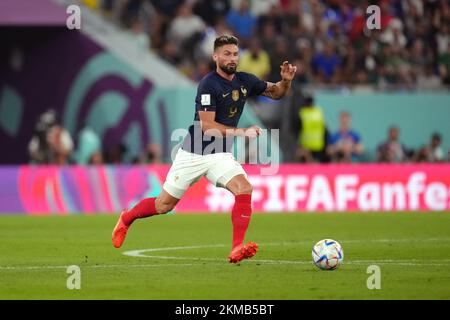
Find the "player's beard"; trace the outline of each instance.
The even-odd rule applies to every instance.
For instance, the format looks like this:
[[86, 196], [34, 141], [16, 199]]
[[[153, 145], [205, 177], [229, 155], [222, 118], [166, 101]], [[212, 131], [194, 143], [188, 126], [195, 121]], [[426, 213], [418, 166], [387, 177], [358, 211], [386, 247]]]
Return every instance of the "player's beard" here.
[[235, 74], [237, 67], [237, 65], [236, 65], [233, 67], [224, 65], [220, 65], [219, 63], [219, 68], [227, 74], [230, 75]]

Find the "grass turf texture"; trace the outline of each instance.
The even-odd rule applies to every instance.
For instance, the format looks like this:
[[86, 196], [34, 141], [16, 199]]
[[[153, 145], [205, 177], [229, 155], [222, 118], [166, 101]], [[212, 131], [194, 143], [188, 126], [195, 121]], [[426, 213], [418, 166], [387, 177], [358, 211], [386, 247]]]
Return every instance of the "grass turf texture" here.
[[[0, 299], [450, 299], [450, 213], [337, 213], [332, 214], [254, 214], [246, 238], [257, 242], [261, 248], [256, 256], [237, 265], [231, 265], [226, 261], [231, 241], [231, 222], [228, 214], [159, 216], [137, 221], [131, 228], [123, 247], [119, 250], [112, 247], [110, 237], [118, 216], [101, 215], [95, 216], [52, 216], [48, 217], [0, 216]], [[336, 271], [321, 271], [311, 264], [311, 249], [316, 242], [324, 238], [331, 238], [341, 242], [345, 257], [344, 264]], [[193, 246], [219, 245], [215, 247], [145, 252], [146, 255], [175, 257], [178, 259], [143, 258], [126, 256], [122, 252], [138, 249]], [[81, 290], [67, 290], [67, 265], [78, 265], [81, 269]], [[367, 267], [373, 263], [381, 267], [381, 290], [369, 290], [366, 285], [368, 277]]]

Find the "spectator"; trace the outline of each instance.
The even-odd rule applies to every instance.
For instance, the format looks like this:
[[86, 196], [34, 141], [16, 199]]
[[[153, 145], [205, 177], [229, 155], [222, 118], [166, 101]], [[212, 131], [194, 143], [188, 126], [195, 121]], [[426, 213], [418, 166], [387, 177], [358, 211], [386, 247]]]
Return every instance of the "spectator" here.
[[445, 24], [443, 24], [436, 35], [437, 51], [439, 55], [443, 54], [448, 51], [449, 45], [450, 47], [450, 42], [449, 25]]
[[439, 73], [441, 77], [442, 82], [445, 84], [449, 85], [450, 83], [450, 43], [447, 48], [447, 51], [443, 53], [439, 56], [438, 62], [439, 66]]
[[440, 133], [434, 133], [431, 137], [430, 143], [426, 146], [421, 147], [414, 155], [413, 160], [417, 163], [425, 163], [441, 162], [445, 161], [444, 153], [441, 146], [442, 139]]
[[42, 164], [48, 164], [50, 161], [50, 148], [48, 142], [48, 133], [50, 129], [56, 122], [56, 115], [55, 110], [49, 109], [40, 116], [34, 130], [34, 133], [28, 145], [28, 149], [31, 163]]
[[431, 65], [427, 65], [424, 70], [420, 70], [416, 78], [418, 90], [437, 90], [442, 87], [442, 81], [440, 77], [436, 74], [434, 73], [433, 68]]
[[137, 47], [141, 50], [143, 51], [147, 51], [150, 47], [150, 38], [148, 34], [143, 31], [143, 26], [141, 22], [137, 19], [135, 19], [132, 23], [132, 29], [131, 27], [132, 34], [132, 38], [135, 42]]
[[401, 50], [401, 48], [394, 46], [388, 46], [383, 49], [383, 60], [386, 61], [386, 67], [388, 74], [395, 83], [406, 84], [411, 84], [413, 81], [411, 69], [409, 64], [405, 57], [404, 51]]
[[266, 79], [271, 69], [269, 56], [261, 47], [258, 38], [252, 38], [250, 42], [248, 50], [244, 51], [240, 58], [238, 70], [254, 74], [256, 76], [261, 79]]
[[313, 67], [315, 72], [319, 79], [323, 82], [329, 82], [335, 74], [337, 69], [341, 64], [341, 60], [337, 54], [336, 54], [334, 49], [331, 43], [327, 42], [323, 51], [323, 52], [318, 53], [314, 56], [313, 61]]
[[251, 1], [250, 4], [250, 10], [252, 15], [256, 17], [266, 14], [275, 6], [279, 4], [279, 0], [260, 0], [256, 1]]
[[50, 155], [50, 163], [62, 165], [63, 164], [67, 164], [71, 153], [73, 150], [73, 141], [71, 136], [69, 132], [63, 127], [57, 123], [48, 130], [47, 139], [49, 147]]
[[[119, 15], [127, 28], [134, 27], [139, 40], [146, 44], [138, 25], [132, 25], [136, 18], [143, 23], [142, 31], [150, 35], [152, 46], [162, 57], [191, 76], [198, 62], [205, 59], [205, 50], [215, 34], [204, 26], [192, 32], [192, 25], [207, 24], [219, 34], [223, 32], [216, 29], [219, 21], [224, 20], [241, 41], [241, 46], [244, 50], [253, 36], [261, 39], [263, 48], [276, 65], [276, 38], [283, 38], [287, 45], [287, 52], [293, 53], [293, 59], [298, 59], [302, 66], [303, 74], [300, 78], [304, 82], [359, 86], [366, 90], [368, 84], [376, 85], [379, 89], [402, 88], [410, 89], [421, 88], [440, 88], [444, 85], [450, 85], [450, 75], [447, 50], [450, 41], [448, 1], [428, 1], [424, 3], [420, 0], [396, 1], [379, 1], [381, 12], [381, 30], [367, 30], [365, 11], [369, 3], [351, 4], [345, 1], [260, 0], [256, 1], [240, 0], [167, 0], [163, 1], [149, 0], [130, 0], [113, 2], [108, 0], [103, 3], [104, 10], [109, 13], [113, 6], [121, 11]], [[197, 19], [185, 23], [180, 14], [175, 15], [176, 9], [184, 10], [193, 6], [200, 17], [190, 14]], [[298, 56], [299, 43], [309, 42], [310, 57]], [[184, 43], [178, 42], [181, 34]]]
[[168, 32], [168, 40], [173, 43], [179, 44], [188, 56], [189, 58], [193, 57], [194, 50], [196, 45], [200, 42], [201, 36], [205, 30], [206, 26], [202, 19], [194, 14], [193, 14], [192, 10], [192, 6], [187, 2], [178, 8], [177, 15], [174, 19], [170, 25]]
[[110, 146], [106, 149], [104, 158], [106, 163], [111, 164], [122, 164], [124, 156], [127, 151], [127, 147], [124, 144], [120, 143], [122, 144], [118, 144]]
[[193, 14], [191, 4], [185, 3], [178, 8], [176, 17], [173, 20], [168, 31], [168, 39], [176, 43], [181, 43], [191, 38], [195, 33], [204, 31], [206, 27], [204, 22], [197, 15]]
[[423, 147], [422, 147], [414, 154], [413, 158], [413, 162], [418, 163], [423, 163], [428, 162], [429, 154], [428, 156], [428, 151], [426, 146]]
[[392, 46], [400, 48], [404, 48], [407, 44], [407, 40], [404, 34], [403, 33], [403, 24], [401, 20], [397, 18], [394, 18], [389, 22], [387, 27], [384, 31], [380, 36], [380, 40], [384, 43]]
[[412, 45], [409, 56], [409, 64], [411, 65], [413, 74], [416, 76], [424, 71], [426, 67], [428, 59], [427, 57], [427, 53], [424, 47], [422, 40], [416, 40]]
[[174, 42], [167, 41], [163, 46], [163, 47], [160, 53], [161, 58], [162, 58], [168, 62], [176, 66], [180, 66], [182, 61], [182, 57], [178, 47]]
[[326, 162], [327, 160], [325, 152], [327, 136], [324, 115], [322, 109], [314, 104], [314, 99], [310, 96], [304, 97], [304, 102], [298, 113], [299, 118], [293, 126], [298, 130], [298, 136], [296, 157], [297, 161], [310, 163], [313, 162]]
[[29, 143], [28, 148], [31, 160], [32, 163], [47, 164], [68, 164], [69, 156], [73, 150], [73, 141], [70, 135], [70, 133], [57, 122], [56, 112], [51, 109], [41, 115], [35, 129], [35, 133]]
[[149, 143], [146, 148], [145, 152], [141, 157], [140, 162], [142, 163], [149, 164], [153, 164], [162, 163], [162, 158], [161, 149], [159, 145], [160, 144], [153, 143]]
[[428, 157], [427, 161], [432, 162], [440, 162], [444, 161], [444, 153], [441, 146], [442, 140], [442, 138], [440, 134], [436, 132], [432, 135], [431, 140], [428, 146], [427, 147], [427, 153]]
[[345, 80], [349, 82], [353, 82], [356, 74], [358, 70], [361, 70], [360, 66], [358, 66], [356, 51], [354, 48], [350, 47], [347, 50], [346, 56], [344, 57], [342, 65], [342, 74]]
[[393, 126], [389, 128], [387, 140], [379, 145], [377, 148], [377, 162], [398, 163], [407, 161], [410, 153], [407, 149], [399, 140], [399, 130], [397, 127]]
[[240, 39], [244, 43], [244, 45], [253, 34], [256, 22], [256, 18], [250, 13], [248, 0], [241, 0], [238, 10], [232, 9], [229, 12], [226, 19], [228, 25]]
[[[258, 16], [257, 19], [257, 26], [259, 34], [263, 34], [268, 31], [264, 31], [267, 25], [271, 25], [275, 34], [282, 34], [283, 30], [283, 24], [284, 24], [281, 7], [279, 4], [272, 4], [269, 11]], [[269, 30], [270, 33], [273, 30]]]
[[93, 161], [97, 163], [99, 162], [99, 153], [101, 157], [101, 141], [99, 137], [95, 131], [85, 122], [81, 125], [81, 129], [78, 134], [78, 145], [77, 149], [74, 154], [74, 159], [77, 164], [87, 164]]
[[351, 117], [349, 113], [343, 110], [340, 115], [340, 126], [339, 131], [334, 134], [330, 136], [327, 148], [327, 152], [333, 162], [343, 162], [348, 163], [353, 162], [357, 162], [361, 161], [361, 156], [363, 152], [363, 145], [359, 134], [351, 129]]
[[276, 37], [277, 35], [274, 23], [269, 22], [265, 23], [264, 23], [262, 27], [260, 39], [262, 48], [272, 57], [272, 52], [276, 42]]
[[322, 5], [319, 1], [306, 1], [302, 3], [299, 9], [300, 22], [305, 29], [308, 34], [313, 34], [316, 27], [322, 23], [322, 18], [324, 9]]
[[186, 2], [186, 0], [166, 0], [162, 1], [158, 0], [151, 0], [152, 5], [153, 5], [158, 12], [160, 14], [169, 17], [173, 17], [175, 14], [178, 8]]
[[132, 24], [132, 22], [138, 19], [139, 13], [142, 7], [143, 0], [129, 0], [127, 1], [123, 1], [119, 4], [122, 6], [120, 14], [120, 19], [122, 23], [126, 28], [130, 28]]
[[228, 0], [198, 0], [193, 7], [194, 13], [201, 17], [209, 26], [213, 26], [217, 24], [218, 21], [222, 19], [222, 17], [226, 16], [230, 8], [230, 4]]
[[310, 41], [306, 39], [303, 39], [296, 42], [298, 43], [296, 45], [298, 51], [297, 51], [295, 63], [297, 65], [296, 82], [301, 83], [309, 83], [313, 82], [312, 61], [313, 57], [313, 53]]
[[200, 56], [201, 59], [211, 59], [212, 53], [213, 55], [214, 42], [216, 38], [222, 35], [232, 35], [232, 33], [229, 29], [224, 19], [218, 19], [214, 27], [208, 27], [205, 31], [200, 46], [200, 53], [196, 56]]
[[94, 153], [93, 153], [89, 160], [88, 164], [91, 165], [102, 165], [103, 163], [103, 156], [101, 152], [96, 152]]
[[270, 72], [267, 79], [268, 81], [276, 83], [279, 79], [280, 68], [279, 67], [283, 62], [285, 60], [291, 60], [286, 41], [283, 37], [278, 37], [276, 39], [272, 53], [270, 55]]
[[357, 58], [357, 67], [362, 70], [363, 70], [367, 73], [368, 77], [370, 83], [374, 84], [376, 80], [376, 69], [379, 64], [379, 60], [376, 54], [376, 44], [372, 41], [368, 41], [364, 43], [363, 50], [362, 54]]

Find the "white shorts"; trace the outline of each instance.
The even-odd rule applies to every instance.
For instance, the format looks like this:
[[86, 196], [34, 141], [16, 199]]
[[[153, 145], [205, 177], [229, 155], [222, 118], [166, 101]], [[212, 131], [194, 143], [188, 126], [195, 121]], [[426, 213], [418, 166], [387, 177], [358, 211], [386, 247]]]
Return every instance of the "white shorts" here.
[[177, 153], [174, 161], [167, 175], [163, 188], [167, 192], [175, 198], [180, 199], [189, 187], [199, 180], [202, 176], [206, 176], [206, 179], [216, 186], [225, 188], [226, 184], [234, 177], [241, 174], [246, 175], [244, 170], [231, 153], [217, 153], [205, 155], [200, 155], [188, 152], [180, 148]]

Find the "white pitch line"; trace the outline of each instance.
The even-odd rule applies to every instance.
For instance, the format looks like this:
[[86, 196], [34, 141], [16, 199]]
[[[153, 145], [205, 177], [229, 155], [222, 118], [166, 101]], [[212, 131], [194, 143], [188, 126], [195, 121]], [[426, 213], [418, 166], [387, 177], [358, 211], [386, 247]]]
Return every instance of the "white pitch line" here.
[[[132, 250], [123, 252], [124, 255], [134, 257], [149, 258], [172, 259], [189, 259], [200, 260], [202, 259], [210, 261], [212, 260], [205, 258], [189, 258], [170, 256], [149, 256], [142, 253], [148, 252], [169, 251], [183, 250], [200, 249], [213, 248], [224, 247], [228, 247], [223, 244], [216, 244], [214, 245], [203, 245], [185, 246], [169, 247]], [[378, 243], [378, 242], [385, 243], [408, 242], [418, 241], [423, 242], [428, 242], [441, 241], [443, 242], [450, 241], [450, 238], [439, 239], [437, 238], [429, 238], [427, 239], [379, 239], [363, 240], [359, 239], [353, 240], [339, 240], [339, 242], [344, 244], [351, 243], [371, 242]], [[305, 241], [289, 242], [284, 242], [264, 243], [263, 246], [277, 246], [290, 245], [309, 244], [313, 244], [313, 242], [304, 240]], [[216, 259], [211, 259], [213, 260], [218, 260]]]
[[[210, 248], [215, 247], [226, 247], [226, 245], [220, 244], [214, 245], [205, 245], [185, 246], [161, 248], [156, 248], [136, 250], [127, 251], [123, 252], [124, 255], [133, 257], [146, 258], [169, 260], [210, 261], [223, 261], [223, 259], [213, 258], [187, 257], [174, 256], [146, 255], [142, 253], [149, 252], [182, 250]], [[377, 260], [363, 261], [365, 260], [346, 261], [343, 263], [352, 265], [365, 264], [389, 264], [415, 266], [444, 266], [448, 265], [440, 262], [446, 262], [446, 259], [438, 259], [435, 264], [432, 259], [427, 261], [413, 260]], [[444, 242], [450, 240], [447, 238], [442, 239], [436, 238], [429, 238], [427, 239], [379, 239], [363, 240], [359, 239], [349, 240], [341, 240], [340, 243], [350, 243], [367, 242], [384, 243], [407, 242], [419, 241], [423, 242], [444, 241]], [[292, 260], [270, 260], [250, 259], [251, 263], [276, 264], [312, 264], [312, 261]], [[309, 241], [300, 241], [298, 242], [288, 242], [268, 243], [262, 244], [266, 246], [271, 246], [307, 244], [312, 243]]]
[[[435, 242], [439, 241], [444, 242], [450, 242], [450, 238], [429, 238], [425, 239], [364, 239], [342, 240], [337, 240], [338, 242], [346, 244], [349, 243], [385, 243], [418, 242]], [[310, 244], [314, 245], [314, 241], [303, 240], [298, 242], [290, 241], [282, 242], [264, 243], [264, 245], [287, 245]]]
[[[450, 259], [438, 259], [434, 260], [423, 261], [419, 260], [356, 260], [344, 261], [343, 264], [354, 265], [368, 264], [395, 265], [420, 266], [448, 266], [448, 263], [438, 263], [441, 262], [450, 262]], [[259, 263], [271, 265], [294, 264], [299, 264], [303, 265], [308, 264], [313, 264], [312, 261], [298, 260], [281, 260], [259, 259], [252, 259], [247, 261], [255, 264]], [[207, 261], [224, 261], [223, 259], [215, 258], [184, 257], [174, 256], [154, 256], [140, 255], [137, 257], [141, 257], [166, 260], [183, 260], [204, 262]]]
[[[127, 251], [123, 252], [124, 255], [134, 257], [159, 259], [168, 260], [183, 260], [198, 261], [194, 263], [151, 264], [107, 264], [80, 266], [80, 268], [120, 268], [124, 267], [131, 268], [162, 267], [179, 266], [199, 266], [203, 262], [208, 262], [209, 265], [223, 265], [226, 259], [214, 258], [187, 257], [171, 256], [152, 256], [141, 254], [145, 252], [150, 252], [171, 251], [184, 250], [228, 247], [228, 245], [220, 244], [210, 245], [180, 246], [175, 247], [155, 248]], [[414, 259], [406, 260], [364, 260], [344, 261], [343, 264], [352, 265], [371, 264], [411, 266], [448, 266], [448, 263], [440, 263], [443, 262], [450, 262], [450, 259], [433, 259], [425, 261]], [[446, 242], [450, 241], [450, 238], [430, 238], [426, 239], [378, 239], [364, 240], [360, 239], [346, 240], [338, 240], [342, 243], [360, 243], [364, 242], [381, 243], [412, 242], [432, 242], [437, 241]], [[26, 270], [65, 269], [70, 265], [57, 265], [53, 266], [49, 265], [40, 265], [38, 266], [0, 266], [0, 271], [7, 270]], [[271, 265], [292, 264], [302, 265], [300, 264], [312, 264], [312, 261], [293, 260], [276, 260], [252, 259], [247, 262]], [[304, 240], [296, 242], [287, 242], [265, 243], [264, 246], [279, 246], [288, 245], [311, 244], [311, 241]]]
[[154, 248], [148, 249], [134, 250], [123, 252], [123, 254], [127, 256], [138, 257], [147, 257], [149, 256], [141, 255], [140, 256], [141, 252], [152, 252], [163, 251], [184, 250], [197, 249], [210, 248], [221, 247], [225, 247], [227, 246], [222, 244], [219, 244], [215, 245], [205, 245], [185, 246], [172, 247], [162, 248]]

